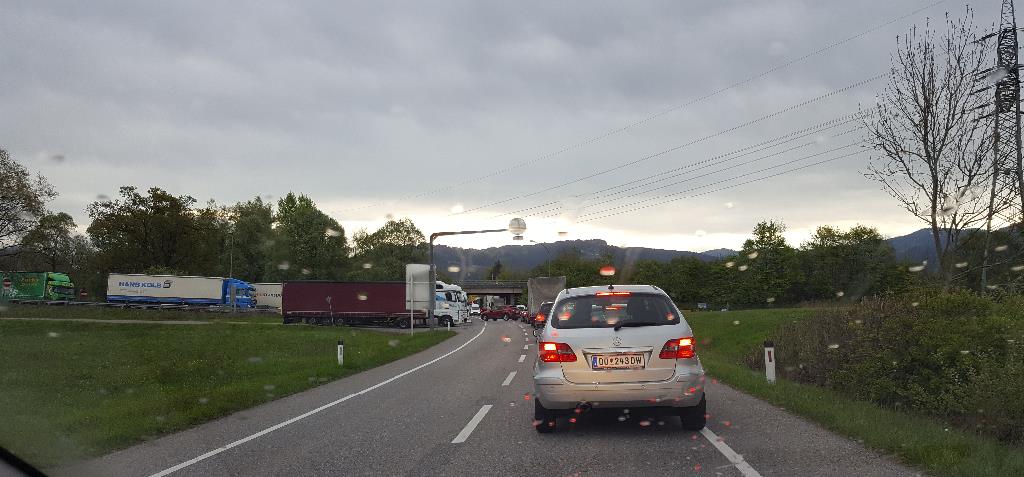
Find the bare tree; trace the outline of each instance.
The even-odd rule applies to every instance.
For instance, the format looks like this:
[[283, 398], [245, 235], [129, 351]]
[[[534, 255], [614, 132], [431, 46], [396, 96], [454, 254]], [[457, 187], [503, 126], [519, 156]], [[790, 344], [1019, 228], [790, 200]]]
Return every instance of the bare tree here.
[[949, 286], [952, 276], [950, 251], [957, 247], [964, 232], [984, 222], [989, 214], [989, 183], [992, 177], [991, 142], [990, 127], [981, 119], [986, 98], [974, 93], [986, 56], [983, 46], [973, 41], [977, 38], [972, 13], [969, 9], [964, 18], [953, 19], [947, 13], [944, 33], [938, 35], [928, 22], [922, 31], [915, 27], [897, 39], [897, 51], [892, 55], [889, 83], [878, 99], [874, 114], [867, 116], [868, 141], [879, 154], [872, 159], [866, 176], [875, 180], [908, 211], [929, 225], [944, 285]]

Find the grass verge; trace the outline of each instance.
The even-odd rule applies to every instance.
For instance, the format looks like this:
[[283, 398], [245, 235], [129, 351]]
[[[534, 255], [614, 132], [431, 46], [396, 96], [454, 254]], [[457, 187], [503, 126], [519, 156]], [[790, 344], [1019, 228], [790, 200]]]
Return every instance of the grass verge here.
[[857, 440], [866, 446], [895, 456], [903, 462], [936, 476], [993, 476], [1024, 475], [1024, 448], [1001, 443], [992, 439], [957, 430], [937, 420], [881, 408], [869, 402], [854, 400], [824, 388], [781, 380], [773, 385], [766, 384], [763, 374], [741, 365], [745, 355], [760, 345], [770, 332], [782, 323], [810, 316], [815, 310], [791, 309], [691, 313], [686, 316], [702, 346], [697, 350], [709, 374], [740, 390], [816, 422], [826, 428]]
[[[291, 394], [416, 353], [455, 335], [451, 332], [424, 332], [412, 336], [348, 328], [293, 326], [254, 326], [220, 323], [198, 326], [170, 326], [155, 324], [126, 324], [0, 321], [0, 444], [40, 468], [50, 468], [99, 455]], [[341, 337], [346, 343], [345, 366], [337, 366], [336, 343]]]

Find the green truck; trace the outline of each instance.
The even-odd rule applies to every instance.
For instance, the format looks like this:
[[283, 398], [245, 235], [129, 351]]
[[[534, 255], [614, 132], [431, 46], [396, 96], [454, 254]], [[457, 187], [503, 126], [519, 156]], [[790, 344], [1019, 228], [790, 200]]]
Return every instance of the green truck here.
[[67, 274], [55, 272], [0, 272], [4, 287], [0, 290], [6, 300], [71, 300], [75, 298], [76, 294], [75, 286]]

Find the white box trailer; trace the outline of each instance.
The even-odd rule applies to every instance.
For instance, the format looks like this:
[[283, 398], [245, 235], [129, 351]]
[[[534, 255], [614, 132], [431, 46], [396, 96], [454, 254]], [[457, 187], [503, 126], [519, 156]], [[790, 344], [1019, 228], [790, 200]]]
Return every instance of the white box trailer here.
[[270, 308], [281, 309], [282, 305], [282, 292], [283, 288], [282, 283], [255, 283], [251, 285], [255, 288], [254, 296], [256, 300], [256, 307], [261, 308]]
[[108, 275], [107, 292], [107, 301], [118, 303], [167, 303], [191, 305], [231, 305], [231, 287], [235, 288], [235, 306], [245, 308], [252, 307], [252, 286], [246, 282], [232, 278], [135, 274], [112, 274]]

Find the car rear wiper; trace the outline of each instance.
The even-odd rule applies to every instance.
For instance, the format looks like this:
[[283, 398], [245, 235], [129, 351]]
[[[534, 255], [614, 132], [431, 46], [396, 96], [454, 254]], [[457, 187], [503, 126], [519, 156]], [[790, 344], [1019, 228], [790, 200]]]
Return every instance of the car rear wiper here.
[[649, 322], [645, 321], [624, 321], [626, 322], [621, 322], [615, 325], [614, 328], [615, 331], [619, 331], [623, 327], [629, 327], [652, 326], [656, 326], [662, 323]]

